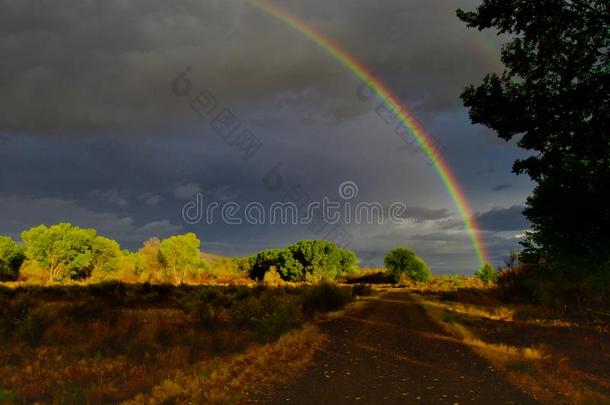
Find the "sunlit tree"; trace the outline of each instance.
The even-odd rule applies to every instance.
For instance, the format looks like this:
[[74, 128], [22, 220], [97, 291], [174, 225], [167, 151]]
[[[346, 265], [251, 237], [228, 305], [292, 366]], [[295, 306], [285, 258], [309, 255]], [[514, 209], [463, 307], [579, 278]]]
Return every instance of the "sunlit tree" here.
[[417, 256], [413, 250], [401, 247], [399, 247], [387, 253], [384, 259], [384, 263], [389, 272], [390, 276], [394, 282], [398, 282], [402, 277], [406, 277], [412, 280], [424, 282], [429, 280], [431, 276], [431, 271], [430, 269], [423, 259]]
[[174, 283], [178, 284], [183, 283], [187, 275], [196, 271], [202, 264], [200, 246], [200, 241], [194, 233], [188, 233], [186, 234], [172, 236], [162, 241], [160, 245], [160, 251], [163, 257], [165, 265], [170, 273]]
[[26, 255], [28, 259], [36, 261], [41, 268], [46, 272], [49, 281], [60, 280], [65, 278], [80, 279], [89, 277], [93, 264], [93, 257], [92, 242], [96, 235], [96, 231], [92, 229], [83, 229], [67, 223], [61, 223], [49, 227], [42, 225], [23, 232], [22, 237], [26, 247]]
[[16, 243], [13, 239], [7, 236], [0, 236], [0, 281], [5, 280], [13, 280], [17, 279], [19, 270], [25, 259], [24, 248]]
[[144, 242], [143, 246], [138, 253], [138, 268], [144, 281], [153, 282], [159, 282], [163, 281], [165, 273], [165, 261], [160, 248], [161, 243], [159, 239], [155, 237], [153, 237]]
[[117, 259], [122, 255], [120, 245], [114, 240], [101, 236], [97, 236], [91, 241], [91, 245], [93, 254], [93, 272], [111, 271], [117, 265]]

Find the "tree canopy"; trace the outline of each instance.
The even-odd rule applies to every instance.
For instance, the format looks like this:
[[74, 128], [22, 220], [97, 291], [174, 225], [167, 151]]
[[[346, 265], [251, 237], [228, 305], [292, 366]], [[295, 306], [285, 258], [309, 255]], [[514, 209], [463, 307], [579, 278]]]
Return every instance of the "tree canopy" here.
[[25, 250], [18, 245], [9, 238], [0, 237], [0, 271], [5, 272], [4, 262], [14, 263], [15, 269], [12, 278], [16, 278], [21, 262], [11, 258], [21, 252], [23, 257], [36, 264], [36, 268], [45, 272], [47, 281], [81, 280], [88, 279], [99, 281], [121, 278], [133, 281], [144, 281], [160, 283], [183, 283], [187, 277], [196, 277], [205, 264], [201, 256], [199, 239], [192, 233], [171, 236], [161, 241], [156, 238], [148, 239], [138, 253], [122, 251], [118, 242], [109, 238], [97, 235], [95, 230], [79, 228], [68, 223], [60, 223], [49, 227], [42, 225], [30, 229], [22, 233]]
[[418, 257], [413, 250], [401, 247], [399, 247], [387, 253], [384, 259], [384, 263], [389, 272], [390, 276], [394, 282], [398, 282], [404, 276], [412, 280], [424, 282], [429, 280], [431, 276], [431, 271], [429, 267], [422, 258]]
[[160, 245], [160, 253], [162, 254], [164, 263], [171, 272], [171, 276], [176, 284], [183, 283], [187, 274], [192, 273], [197, 269], [202, 266], [202, 262], [200, 254], [200, 242], [194, 233], [188, 233], [186, 234], [172, 236], [162, 241]]
[[68, 278], [77, 279], [86, 277], [91, 273], [94, 257], [92, 247], [92, 242], [96, 236], [96, 231], [92, 229], [83, 229], [67, 223], [60, 223], [50, 227], [40, 225], [22, 233], [22, 239], [25, 243], [27, 257], [37, 262], [47, 273], [49, 280]]
[[523, 259], [532, 262], [588, 263], [583, 268], [608, 268], [610, 252], [610, 135], [610, 2], [602, 0], [484, 0], [475, 12], [458, 11], [458, 17], [472, 27], [483, 29], [494, 28], [511, 39], [503, 48], [502, 61], [506, 67], [503, 74], [489, 74], [480, 85], [467, 87], [461, 97], [469, 109], [472, 121], [490, 127], [504, 140], [516, 139], [518, 146], [532, 152], [530, 157], [516, 161], [512, 170], [518, 174], [527, 173], [537, 184], [524, 212], [533, 225], [527, 237]]
[[357, 261], [356, 255], [352, 251], [337, 246], [331, 242], [323, 240], [304, 240], [280, 249], [266, 249], [244, 260], [244, 264], [249, 267], [251, 277], [262, 280], [265, 274], [271, 267], [275, 268], [284, 281], [312, 281], [329, 280], [348, 273], [356, 267]]
[[116, 265], [116, 261], [122, 254], [119, 243], [114, 240], [101, 236], [97, 236], [91, 240], [91, 246], [93, 257], [92, 266], [93, 264], [93, 271], [112, 271]]
[[24, 248], [16, 243], [12, 238], [5, 236], [0, 236], [0, 281], [7, 280], [13, 280], [17, 278], [18, 272], [21, 265], [25, 259]]
[[[41, 225], [22, 232], [23, 248], [8, 237], [0, 237], [0, 278], [16, 280], [21, 266], [23, 280], [43, 282], [64, 282], [72, 280], [85, 280], [93, 282], [120, 280], [132, 282], [167, 283], [179, 284], [189, 281], [201, 282], [211, 279], [223, 280], [249, 277], [258, 280], [279, 280], [302, 282], [314, 282], [333, 279], [351, 272], [357, 265], [356, 255], [351, 251], [324, 240], [304, 240], [280, 249], [266, 249], [254, 255], [240, 259], [202, 256], [200, 241], [194, 233], [170, 236], [162, 240], [155, 237], [148, 239], [137, 252], [122, 251], [118, 242], [98, 234], [92, 229], [83, 229], [68, 223], [62, 223], [50, 226]], [[273, 274], [267, 273], [273, 268]]]

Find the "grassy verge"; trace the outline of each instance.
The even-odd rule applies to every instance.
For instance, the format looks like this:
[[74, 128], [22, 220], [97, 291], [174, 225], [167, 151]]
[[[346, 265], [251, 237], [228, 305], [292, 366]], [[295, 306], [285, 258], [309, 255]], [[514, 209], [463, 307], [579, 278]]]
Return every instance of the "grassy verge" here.
[[284, 335], [275, 342], [252, 347], [243, 353], [222, 358], [199, 362], [188, 368], [178, 370], [153, 387], [150, 393], [138, 395], [131, 400], [124, 402], [125, 405], [183, 403], [238, 403], [247, 398], [264, 396], [267, 387], [288, 382], [298, 376], [311, 360], [316, 349], [324, 343], [324, 338], [315, 325], [307, 325], [301, 329], [292, 331]]
[[432, 290], [418, 290], [413, 293], [431, 318], [437, 322], [456, 339], [490, 362], [493, 367], [506, 375], [510, 382], [528, 392], [543, 403], [582, 404], [597, 404], [610, 403], [610, 385], [607, 381], [610, 374], [610, 364], [607, 354], [609, 340], [608, 335], [596, 330], [579, 327], [568, 321], [550, 318], [543, 308], [521, 305], [506, 305], [497, 300], [491, 291], [483, 289], [465, 289], [456, 288], [444, 289], [437, 288]]

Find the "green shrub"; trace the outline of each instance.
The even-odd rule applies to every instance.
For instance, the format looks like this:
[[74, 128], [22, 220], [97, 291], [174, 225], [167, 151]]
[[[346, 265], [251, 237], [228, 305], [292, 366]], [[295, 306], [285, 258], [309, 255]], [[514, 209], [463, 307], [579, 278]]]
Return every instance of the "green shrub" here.
[[475, 272], [475, 276], [482, 281], [486, 283], [496, 282], [498, 279], [498, 272], [491, 265], [487, 263]]
[[278, 259], [280, 254], [282, 253], [283, 249], [266, 249], [251, 257], [244, 261], [243, 263], [248, 263], [250, 266], [250, 270], [249, 274], [252, 279], [258, 280], [262, 280], [266, 272], [273, 266], [278, 266]]
[[270, 249], [264, 250], [255, 255], [241, 261], [241, 265], [250, 269], [250, 277], [257, 280], [262, 280], [267, 272], [274, 266], [283, 280], [294, 282], [316, 282], [324, 280], [332, 280], [339, 276], [346, 275], [352, 272], [356, 266], [357, 258], [353, 252], [337, 246], [331, 242], [323, 240], [303, 240], [282, 249]]
[[384, 260], [385, 265], [387, 268], [392, 279], [395, 283], [399, 282], [404, 275], [412, 281], [427, 282], [431, 276], [431, 271], [427, 264], [410, 249], [403, 248], [399, 247], [387, 253]]

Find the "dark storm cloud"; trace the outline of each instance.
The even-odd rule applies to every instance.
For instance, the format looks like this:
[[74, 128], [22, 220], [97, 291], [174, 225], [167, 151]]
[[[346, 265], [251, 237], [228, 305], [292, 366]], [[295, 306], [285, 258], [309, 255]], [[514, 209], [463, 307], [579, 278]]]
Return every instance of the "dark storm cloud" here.
[[[312, 199], [337, 198], [337, 186], [348, 179], [359, 184], [358, 201], [405, 202], [407, 226], [351, 227], [355, 250], [365, 255], [372, 252], [378, 266], [389, 248], [406, 245], [414, 247], [438, 272], [472, 271], [475, 258], [463, 224], [436, 173], [423, 154], [404, 148], [393, 127], [375, 113], [376, 102], [357, 98], [358, 83], [344, 67], [298, 33], [241, 0], [157, 0], [54, 2], [0, 0], [0, 213], [0, 232], [16, 236], [27, 226], [64, 221], [95, 228], [134, 250], [149, 236], [193, 231], [203, 240], [203, 250], [232, 255], [246, 255], [263, 248], [324, 236], [299, 227], [186, 224], [181, 217], [181, 208], [199, 193], [214, 201], [261, 202], [265, 205], [283, 198], [295, 185], [304, 188]], [[454, 1], [355, 0], [277, 1], [342, 45], [385, 81], [412, 109], [425, 128], [447, 146], [447, 160], [476, 208], [522, 204], [526, 186], [515, 180], [508, 196], [491, 192], [493, 186], [511, 181], [510, 167], [513, 160], [504, 143], [481, 142], [482, 136], [471, 136], [472, 128], [457, 96], [465, 84], [476, 82], [494, 66], [481, 50], [480, 39], [455, 19]], [[203, 119], [189, 108], [190, 97], [177, 98], [172, 92], [172, 81], [187, 68], [193, 94], [206, 88], [214, 94], [221, 108], [228, 108], [264, 143], [259, 153], [247, 160], [209, 126], [211, 117]], [[493, 255], [516, 244], [514, 237], [493, 231], [509, 227], [501, 209], [479, 214], [487, 230]], [[280, 164], [283, 185], [279, 190], [268, 190], [261, 180]], [[491, 168], [483, 175], [473, 175], [482, 168]]]
[[134, 248], [152, 236], [163, 237], [177, 233], [182, 230], [182, 226], [174, 224], [165, 219], [140, 223], [131, 217], [111, 212], [94, 211], [81, 206], [75, 201], [56, 198], [32, 198], [20, 196], [0, 197], [0, 209], [3, 215], [0, 221], [0, 228], [4, 234], [7, 234], [18, 240], [22, 231], [41, 224], [49, 226], [59, 222], [57, 218], [61, 218], [61, 222], [69, 222], [85, 228], [92, 228], [97, 230], [99, 234], [116, 239], [127, 247]]
[[507, 183], [503, 183], [493, 187], [492, 190], [493, 191], [497, 192], [506, 190], [512, 187], [512, 185]]
[[446, 209], [433, 209], [422, 207], [408, 207], [406, 214], [406, 218], [413, 219], [417, 221], [432, 220], [436, 220], [446, 218], [450, 215], [449, 211]]
[[514, 206], [507, 208], [500, 208], [491, 210], [477, 215], [476, 218], [478, 224], [481, 230], [498, 232], [503, 231], [522, 231], [527, 229], [531, 226], [528, 221], [522, 213], [524, 208], [523, 206]]
[[[155, 0], [73, 2], [69, 1], [1, 0], [0, 8], [0, 128], [74, 132], [94, 128], [146, 128], [155, 123], [192, 118], [189, 111], [176, 101], [169, 89], [172, 80], [189, 65], [194, 85], [212, 87], [222, 98], [236, 104], [252, 102], [283, 106], [298, 105], [305, 117], [318, 114], [340, 120], [362, 113], [367, 109], [355, 97], [355, 83], [344, 68], [299, 34], [242, 0], [178, 0], [170, 2]], [[457, 96], [464, 85], [477, 80], [490, 68], [475, 33], [469, 33], [455, 17], [452, 2], [442, 1], [425, 3], [394, 0], [382, 2], [354, 1], [327, 2], [320, 0], [304, 2], [292, 0], [283, 4], [342, 45], [365, 63], [418, 110], [439, 111], [459, 105]]]

